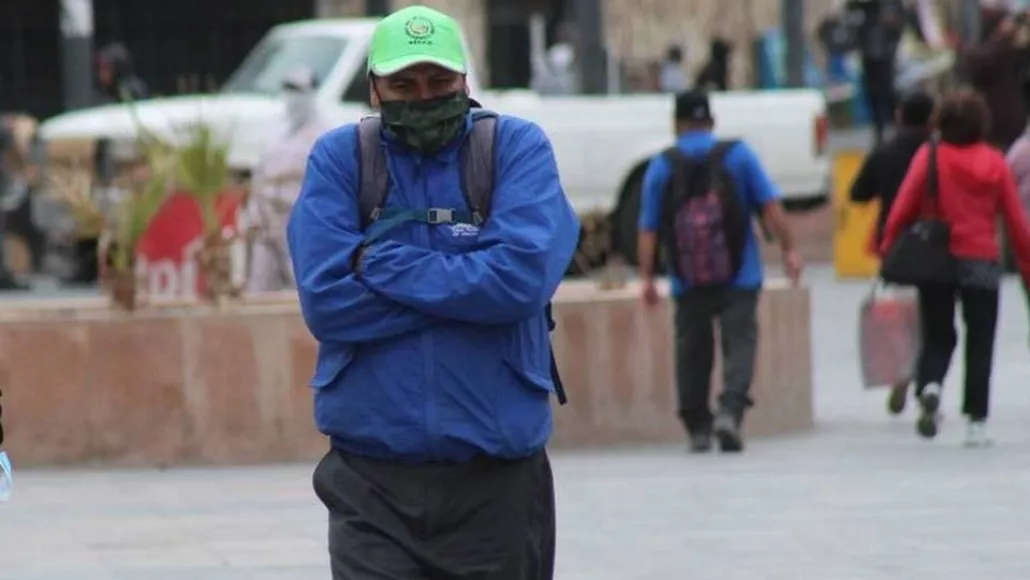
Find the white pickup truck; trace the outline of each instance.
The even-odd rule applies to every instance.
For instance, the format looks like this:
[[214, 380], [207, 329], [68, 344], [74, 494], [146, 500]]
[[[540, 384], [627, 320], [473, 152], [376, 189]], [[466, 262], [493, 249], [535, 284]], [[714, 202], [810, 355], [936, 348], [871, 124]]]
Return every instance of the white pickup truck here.
[[[231, 141], [230, 164], [243, 173], [252, 168], [284, 109], [278, 95], [281, 78], [300, 63], [313, 69], [320, 80], [318, 96], [322, 110], [340, 124], [355, 121], [368, 112], [365, 59], [376, 19], [329, 19], [286, 24], [274, 27], [254, 49], [218, 93], [147, 100], [135, 104], [140, 123], [173, 143], [182, 128], [204, 122]], [[648, 159], [672, 143], [672, 98], [667, 95], [629, 95], [544, 97], [528, 91], [487, 91], [479, 89], [474, 73], [469, 76], [472, 93], [485, 107], [534, 121], [544, 129], [553, 142], [562, 178], [571, 202], [579, 212], [619, 213], [615, 217], [623, 234], [619, 249], [629, 253], [633, 242], [640, 184]], [[713, 94], [712, 103], [719, 138], [744, 138], [757, 152], [788, 200], [807, 204], [827, 199], [830, 177], [826, 104], [821, 91], [803, 89], [771, 91], [736, 91]], [[111, 105], [66, 113], [46, 120], [39, 128], [43, 142], [104, 138], [126, 142], [136, 138], [136, 125], [127, 105]]]

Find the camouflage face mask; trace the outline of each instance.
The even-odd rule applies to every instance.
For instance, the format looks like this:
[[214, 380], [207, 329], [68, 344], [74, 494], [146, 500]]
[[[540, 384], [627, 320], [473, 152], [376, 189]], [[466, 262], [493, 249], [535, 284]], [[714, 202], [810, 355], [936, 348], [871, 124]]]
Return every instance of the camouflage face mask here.
[[429, 99], [410, 101], [382, 101], [380, 111], [383, 126], [405, 145], [421, 153], [433, 153], [443, 148], [462, 130], [470, 105], [469, 98], [465, 91], [460, 90], [450, 94]]

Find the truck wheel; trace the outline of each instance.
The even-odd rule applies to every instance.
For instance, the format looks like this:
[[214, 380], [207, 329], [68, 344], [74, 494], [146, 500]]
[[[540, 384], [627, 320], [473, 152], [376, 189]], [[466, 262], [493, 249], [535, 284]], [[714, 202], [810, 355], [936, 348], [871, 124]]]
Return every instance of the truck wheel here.
[[638, 266], [637, 251], [638, 222], [642, 195], [643, 171], [633, 175], [622, 192], [615, 210], [610, 217], [613, 254], [619, 256], [629, 265]]
[[[642, 199], [643, 167], [628, 181], [616, 209], [610, 217], [611, 225], [613, 254], [619, 256], [629, 265], [635, 267], [639, 265], [637, 247], [638, 225], [640, 209]], [[654, 273], [662, 276], [665, 272], [665, 264], [661, 258], [660, 251], [656, 251], [654, 263]]]

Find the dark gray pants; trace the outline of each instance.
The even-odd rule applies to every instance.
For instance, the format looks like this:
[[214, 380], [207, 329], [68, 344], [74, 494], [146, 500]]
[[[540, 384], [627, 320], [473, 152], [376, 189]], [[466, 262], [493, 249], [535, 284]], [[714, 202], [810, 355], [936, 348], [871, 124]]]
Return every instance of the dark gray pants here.
[[556, 539], [553, 477], [548, 458], [544, 451], [525, 459], [513, 461], [483, 458], [468, 463], [415, 465], [391, 463], [348, 455], [332, 450], [320, 462], [313, 475], [315, 492], [329, 511], [329, 548], [333, 580], [552, 580]]
[[741, 420], [746, 409], [752, 405], [749, 393], [753, 377], [758, 340], [757, 313], [759, 290], [739, 289], [694, 289], [687, 291], [677, 299], [675, 308], [676, 374], [680, 418], [690, 432], [707, 430], [711, 427], [713, 416], [710, 408], [711, 380], [715, 358], [714, 323], [719, 322], [723, 367], [723, 392], [720, 398], [720, 408]]

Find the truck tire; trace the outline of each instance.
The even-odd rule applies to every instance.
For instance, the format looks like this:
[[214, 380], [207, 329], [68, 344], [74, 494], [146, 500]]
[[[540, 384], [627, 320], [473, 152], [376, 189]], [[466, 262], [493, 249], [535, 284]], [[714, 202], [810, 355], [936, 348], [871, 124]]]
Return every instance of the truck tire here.
[[[626, 264], [635, 267], [639, 265], [637, 248], [639, 215], [642, 196], [642, 187], [645, 167], [641, 167], [638, 171], [634, 172], [623, 191], [615, 211], [610, 215], [613, 254], [622, 258]], [[665, 274], [665, 266], [657, 248], [654, 263], [654, 274], [661, 275]]]
[[637, 247], [638, 224], [642, 193], [643, 171], [636, 171], [629, 179], [621, 194], [616, 207], [610, 216], [611, 246], [614, 254], [622, 258], [627, 265], [638, 266]]

